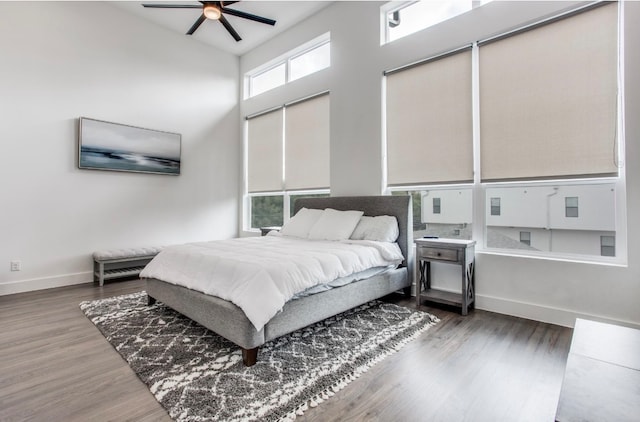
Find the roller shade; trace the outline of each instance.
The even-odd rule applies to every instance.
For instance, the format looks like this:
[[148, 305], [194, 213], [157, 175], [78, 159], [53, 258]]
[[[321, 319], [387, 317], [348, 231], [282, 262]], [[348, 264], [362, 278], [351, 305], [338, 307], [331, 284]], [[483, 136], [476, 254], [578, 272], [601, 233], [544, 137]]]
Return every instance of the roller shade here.
[[483, 181], [553, 178], [573, 178], [617, 175], [616, 154], [617, 68], [617, 4], [612, 3], [524, 32], [479, 46], [481, 177]]
[[287, 106], [285, 110], [285, 190], [329, 188], [330, 183], [329, 169], [330, 109], [329, 94], [324, 94]]
[[386, 84], [387, 164], [387, 184], [392, 185], [429, 184], [439, 183], [468, 182], [473, 181], [473, 136], [472, 113], [472, 59], [470, 48], [463, 51], [387, 74]]
[[256, 192], [281, 191], [283, 187], [283, 143], [282, 139], [283, 127], [283, 107], [276, 110], [248, 119], [248, 189], [249, 193]]

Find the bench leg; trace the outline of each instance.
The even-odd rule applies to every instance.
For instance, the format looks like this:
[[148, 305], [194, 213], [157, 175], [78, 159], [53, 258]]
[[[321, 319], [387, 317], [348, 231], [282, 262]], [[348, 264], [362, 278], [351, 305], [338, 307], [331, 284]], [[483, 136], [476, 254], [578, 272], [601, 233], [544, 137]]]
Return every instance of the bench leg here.
[[258, 348], [256, 347], [257, 348], [247, 349], [242, 349], [243, 362], [245, 366], [249, 367], [254, 365], [257, 361]]
[[104, 264], [105, 263], [101, 262], [99, 264], [99, 286], [101, 286], [101, 288], [104, 284]]

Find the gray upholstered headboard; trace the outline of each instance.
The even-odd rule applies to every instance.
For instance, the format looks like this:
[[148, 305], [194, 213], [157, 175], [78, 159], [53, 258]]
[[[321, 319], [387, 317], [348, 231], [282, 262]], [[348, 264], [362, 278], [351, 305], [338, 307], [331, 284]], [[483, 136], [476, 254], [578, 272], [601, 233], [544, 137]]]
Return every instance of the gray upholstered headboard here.
[[396, 217], [399, 225], [399, 234], [398, 243], [405, 258], [402, 266], [408, 266], [411, 270], [413, 262], [413, 248], [412, 205], [410, 196], [346, 196], [342, 197], [306, 198], [300, 198], [295, 201], [294, 208], [294, 213], [303, 208], [321, 209], [330, 208], [343, 211], [348, 210], [362, 210], [366, 216], [390, 215]]

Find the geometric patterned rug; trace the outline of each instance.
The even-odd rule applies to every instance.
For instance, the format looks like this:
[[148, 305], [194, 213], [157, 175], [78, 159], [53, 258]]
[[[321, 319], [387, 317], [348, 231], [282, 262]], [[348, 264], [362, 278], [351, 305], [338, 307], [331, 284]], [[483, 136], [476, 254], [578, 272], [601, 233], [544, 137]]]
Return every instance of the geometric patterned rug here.
[[439, 319], [427, 313], [377, 301], [369, 303], [267, 343], [260, 348], [257, 363], [250, 367], [243, 366], [240, 348], [159, 302], [149, 307], [145, 291], [133, 294], [81, 303], [81, 309], [125, 360], [175, 421], [291, 421], [308, 409], [326, 400], [373, 365], [394, 352], [436, 323]]

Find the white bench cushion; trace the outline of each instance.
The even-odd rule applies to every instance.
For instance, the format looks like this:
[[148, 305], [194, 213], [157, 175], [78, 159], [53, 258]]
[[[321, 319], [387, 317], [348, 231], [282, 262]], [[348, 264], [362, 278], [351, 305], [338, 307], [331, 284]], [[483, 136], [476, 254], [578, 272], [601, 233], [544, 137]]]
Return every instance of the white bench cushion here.
[[106, 261], [110, 260], [132, 258], [152, 256], [157, 254], [165, 247], [160, 246], [158, 247], [149, 247], [131, 248], [117, 249], [101, 251], [97, 251], [93, 253], [94, 260], [99, 261]]

